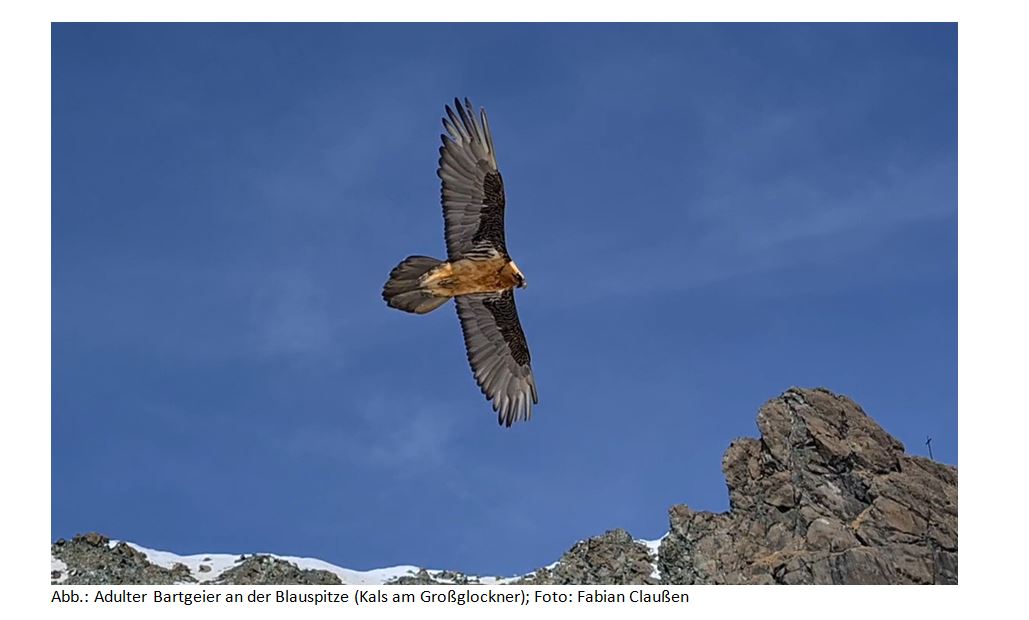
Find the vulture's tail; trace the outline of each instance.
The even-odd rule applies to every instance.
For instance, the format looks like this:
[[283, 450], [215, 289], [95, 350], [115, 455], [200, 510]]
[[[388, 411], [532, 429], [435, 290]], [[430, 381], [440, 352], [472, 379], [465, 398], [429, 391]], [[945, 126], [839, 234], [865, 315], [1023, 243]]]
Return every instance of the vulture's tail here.
[[422, 256], [409, 256], [399, 264], [391, 271], [389, 279], [384, 286], [382, 295], [388, 306], [412, 313], [425, 314], [435, 309], [447, 301], [450, 297], [442, 297], [434, 295], [421, 287], [420, 278], [426, 273], [443, 262], [434, 258]]

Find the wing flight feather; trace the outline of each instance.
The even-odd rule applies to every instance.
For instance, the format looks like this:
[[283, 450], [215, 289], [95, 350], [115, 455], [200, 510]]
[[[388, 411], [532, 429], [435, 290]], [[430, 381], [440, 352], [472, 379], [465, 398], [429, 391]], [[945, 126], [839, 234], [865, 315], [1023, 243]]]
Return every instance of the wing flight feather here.
[[539, 402], [525, 337], [519, 321], [512, 290], [499, 293], [485, 293], [457, 296], [455, 300], [464, 336], [469, 362], [478, 385], [497, 413], [499, 423], [509, 427], [514, 421], [527, 420], [531, 417], [532, 404]]
[[507, 255], [504, 231], [505, 198], [502, 178], [498, 170], [493, 143], [485, 110], [481, 110], [478, 120], [468, 99], [463, 102], [454, 99], [456, 111], [447, 105], [443, 125], [447, 133], [442, 135], [437, 174], [442, 182], [441, 193], [448, 258], [452, 260], [462, 257]]

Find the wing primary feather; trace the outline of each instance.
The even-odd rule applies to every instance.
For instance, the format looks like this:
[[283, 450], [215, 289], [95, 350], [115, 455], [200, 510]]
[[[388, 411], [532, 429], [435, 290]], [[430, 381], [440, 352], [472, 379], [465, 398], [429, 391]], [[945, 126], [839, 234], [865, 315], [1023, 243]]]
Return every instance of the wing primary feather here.
[[466, 158], [460, 157], [449, 149], [445, 149], [442, 153], [442, 161], [441, 166], [449, 166], [463, 173], [465, 177], [461, 180], [466, 188], [476, 177], [476, 171], [473, 163]]
[[489, 382], [492, 378], [493, 373], [496, 372], [502, 361], [499, 357], [495, 357], [484, 362], [482, 365], [479, 373], [477, 373], [480, 377], [480, 384], [484, 392], [488, 397], [492, 395], [488, 391]]
[[466, 130], [469, 133], [470, 137], [474, 137], [474, 127], [475, 123], [468, 116], [465, 109], [455, 97], [455, 104], [458, 109], [459, 114]]
[[495, 163], [496, 160], [496, 156], [491, 133], [485, 108], [480, 108], [480, 116], [485, 136], [485, 140], [489, 154]]
[[449, 119], [445, 118], [444, 117], [443, 122], [444, 126], [448, 133], [453, 136], [458, 136], [460, 135], [457, 130], [455, 126], [451, 123]]
[[508, 394], [506, 397], [507, 404], [506, 411], [506, 417], [512, 422], [516, 421], [517, 405], [517, 401], [515, 396]]
[[[453, 110], [452, 110], [449, 105], [445, 106], [445, 110], [453, 125], [456, 131], [454, 136], [456, 140], [460, 140], [463, 142], [469, 140], [468, 136], [464, 134], [460, 127], [461, 124]], [[444, 125], [446, 128], [446, 124], [444, 120]]]
[[509, 372], [505, 375], [498, 375], [497, 383], [492, 387], [491, 391], [495, 397], [503, 394], [506, 398], [508, 385], [510, 384], [513, 375]]
[[505, 420], [505, 426], [510, 427], [513, 421], [511, 413], [511, 408], [509, 399], [505, 394], [504, 400], [504, 404], [498, 412]]
[[479, 143], [484, 147], [486, 146], [486, 142], [484, 138], [480, 127], [476, 120], [476, 117], [474, 113], [474, 109], [469, 99], [466, 97], [464, 100], [464, 104], [469, 122]]

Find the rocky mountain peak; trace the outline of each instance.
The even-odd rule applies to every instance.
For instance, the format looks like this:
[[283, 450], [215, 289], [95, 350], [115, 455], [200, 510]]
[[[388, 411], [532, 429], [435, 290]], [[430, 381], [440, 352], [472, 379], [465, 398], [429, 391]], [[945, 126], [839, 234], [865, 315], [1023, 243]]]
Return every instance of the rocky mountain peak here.
[[243, 557], [215, 572], [202, 559], [195, 570], [174, 560], [161, 567], [149, 561], [145, 553], [123, 542], [113, 543], [100, 534], [90, 534], [52, 544], [52, 581], [64, 583], [203, 583], [328, 584], [381, 579], [380, 583], [675, 584], [957, 584], [957, 468], [905, 453], [904, 446], [882, 428], [853, 401], [824, 389], [792, 388], [761, 406], [757, 418], [760, 437], [734, 440], [723, 455], [722, 466], [729, 491], [730, 509], [725, 513], [696, 512], [683, 503], [669, 508], [669, 532], [658, 542], [638, 540], [621, 528], [578, 542], [555, 563], [518, 578], [479, 578], [455, 571], [406, 570], [402, 572], [313, 569], [267, 555]]
[[957, 583], [957, 469], [904, 452], [904, 446], [875, 423], [854, 401], [826, 390], [793, 388], [765, 404], [757, 415], [761, 439], [737, 439], [726, 451], [722, 464], [730, 495], [730, 511], [719, 514], [694, 511], [682, 504], [669, 509], [670, 531], [660, 547], [659, 567], [664, 580], [676, 583]]

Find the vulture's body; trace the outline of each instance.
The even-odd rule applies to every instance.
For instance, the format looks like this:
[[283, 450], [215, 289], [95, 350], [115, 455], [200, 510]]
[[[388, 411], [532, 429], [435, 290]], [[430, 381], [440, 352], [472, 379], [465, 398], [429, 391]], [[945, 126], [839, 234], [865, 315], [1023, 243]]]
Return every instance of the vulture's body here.
[[410, 256], [393, 269], [383, 291], [383, 298], [390, 307], [417, 314], [429, 312], [454, 298], [464, 335], [467, 354], [476, 381], [497, 412], [499, 423], [509, 426], [516, 421], [529, 419], [538, 398], [527, 345], [515, 308], [513, 289], [525, 287], [525, 278], [507, 252], [504, 231], [505, 198], [502, 178], [498, 169], [488, 120], [483, 109], [477, 122], [470, 102], [466, 98], [463, 105], [455, 99], [456, 112], [447, 106], [437, 175], [442, 179], [442, 198], [447, 254], [447, 261], [421, 256]]

